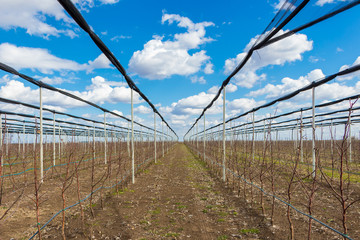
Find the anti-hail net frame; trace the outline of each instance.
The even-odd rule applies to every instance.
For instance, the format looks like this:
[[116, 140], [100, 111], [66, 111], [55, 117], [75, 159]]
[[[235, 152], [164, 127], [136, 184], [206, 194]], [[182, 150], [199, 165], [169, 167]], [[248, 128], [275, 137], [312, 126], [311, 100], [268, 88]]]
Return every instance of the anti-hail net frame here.
[[[280, 44], [282, 40], [302, 31], [311, 32], [312, 27], [336, 16], [357, 6], [360, 1], [334, 1], [334, 4], [320, 8], [316, 6], [317, 1], [305, 1], [297, 2], [285, 1], [274, 18], [252, 45], [248, 46], [246, 54], [231, 74], [225, 79], [214, 98], [205, 108], [184, 136], [185, 141], [209, 166], [222, 180], [232, 185], [245, 200], [260, 203], [261, 212], [274, 221], [276, 208], [283, 209], [285, 216], [287, 213], [286, 208], [290, 209], [288, 219], [293, 222], [290, 229], [295, 229], [295, 235], [302, 231], [308, 233], [307, 227], [313, 223], [320, 224], [330, 234], [350, 239], [359, 237], [357, 232], [352, 228], [359, 220], [356, 214], [359, 188], [357, 179], [360, 175], [359, 163], [360, 159], [358, 146], [359, 132], [359, 95], [350, 90], [348, 96], [338, 98], [334, 94], [324, 98], [324, 93], [329, 86], [359, 73], [360, 65], [355, 64], [344, 67], [334, 73], [309, 83], [298, 89], [276, 98], [270, 97], [263, 103], [254, 108], [239, 114], [225, 116], [225, 111], [222, 118], [212, 116], [212, 110], [226, 106], [224, 89], [235, 75], [242, 72], [250, 59], [254, 56], [261, 58], [261, 51], [275, 43]], [[303, 224], [294, 224], [293, 213], [303, 219]], [[315, 239], [319, 236], [312, 230], [308, 231]], [[319, 197], [325, 194], [327, 198]], [[336, 34], [335, 28], [332, 34]]]
[[[58, 221], [57, 217], [70, 211], [81, 212], [88, 206], [93, 207], [99, 202], [103, 203], [104, 191], [119, 193], [125, 187], [128, 182], [135, 182], [135, 175], [140, 172], [149, 164], [164, 156], [170, 149], [177, 139], [176, 134], [150, 101], [135, 85], [109, 50], [92, 31], [90, 36], [123, 76], [134, 98], [147, 103], [152, 109], [155, 115], [150, 123], [140, 123], [136, 115], [124, 116], [118, 111], [110, 110], [78, 94], [55, 87], [19, 71], [8, 65], [0, 62], [0, 69], [32, 89], [38, 100], [29, 99], [28, 103], [1, 96], [0, 101], [1, 144], [0, 148], [1, 168], [0, 174], [1, 180], [0, 203], [3, 207], [0, 212], [1, 230], [2, 237], [36, 237], [53, 220]], [[24, 212], [19, 210], [19, 205], [24, 211], [28, 210], [32, 213], [29, 218], [23, 219]], [[59, 107], [57, 101], [61, 101], [63, 107]], [[19, 219], [23, 220], [21, 224], [17, 223]], [[28, 228], [32, 223], [35, 228]], [[72, 113], [67, 113], [70, 108]], [[130, 112], [133, 112], [133, 105]], [[36, 208], [33, 212], [35, 203]]]

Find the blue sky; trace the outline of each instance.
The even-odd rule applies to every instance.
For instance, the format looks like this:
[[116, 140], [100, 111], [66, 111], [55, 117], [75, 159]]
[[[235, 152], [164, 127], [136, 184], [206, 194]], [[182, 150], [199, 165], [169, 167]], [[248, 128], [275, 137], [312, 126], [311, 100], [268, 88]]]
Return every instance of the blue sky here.
[[[182, 136], [214, 95], [217, 88], [243, 57], [250, 42], [263, 31], [274, 16], [281, 1], [260, 0], [248, 1], [196, 1], [84, 0], [74, 0], [86, 20], [127, 70], [137, 85], [156, 106], [172, 127]], [[130, 114], [130, 92], [122, 76], [106, 59], [91, 40], [72, 20], [56, 0], [0, 0], [0, 61], [13, 67], [21, 72], [59, 88], [64, 89], [111, 110], [115, 110], [126, 116]], [[360, 50], [357, 46], [360, 40], [360, 7], [355, 7], [326, 21], [257, 52], [242, 71], [232, 79], [227, 96], [227, 117], [234, 116], [305, 85], [326, 75], [334, 73], [340, 69], [360, 62]], [[0, 96], [33, 104], [38, 104], [38, 92], [36, 87], [4, 72], [0, 72]], [[354, 74], [331, 82], [318, 91], [317, 103], [358, 93], [360, 88], [359, 75]], [[44, 93], [44, 105], [65, 112], [100, 119], [101, 112], [52, 93]], [[327, 12], [339, 4], [338, 0], [313, 0], [284, 30], [290, 29]], [[145, 102], [135, 96], [136, 120], [150, 126], [153, 122], [152, 113]], [[309, 103], [309, 93], [275, 107], [284, 112]], [[209, 112], [207, 126], [213, 125], [220, 120], [221, 106], [219, 101]], [[1, 104], [1, 108], [8, 111], [21, 111], [34, 114], [32, 110]], [[116, 118], [107, 121], [118, 122]]]

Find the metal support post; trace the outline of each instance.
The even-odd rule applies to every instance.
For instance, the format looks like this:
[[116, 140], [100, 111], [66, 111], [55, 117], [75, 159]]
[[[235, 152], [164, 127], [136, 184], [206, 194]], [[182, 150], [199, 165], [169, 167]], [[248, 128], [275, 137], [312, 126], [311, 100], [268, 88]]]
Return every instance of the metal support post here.
[[348, 134], [348, 138], [349, 152], [349, 161], [351, 164], [352, 160], [352, 146], [351, 131], [351, 110], [348, 111], [350, 111], [349, 116], [349, 124], [348, 128], [349, 128]]
[[161, 122], [162, 130], [162, 156], [163, 158], [165, 153], [164, 152], [164, 137], [165, 139], [164, 131], [164, 122]]
[[199, 148], [198, 145], [198, 123], [196, 123], [196, 148], [198, 149]]
[[95, 144], [95, 133], [96, 135], [95, 128], [95, 123], [93, 123], [93, 157], [94, 161], [96, 157]]
[[222, 135], [223, 141], [223, 167], [222, 171], [223, 179], [224, 183], [226, 180], [226, 149], [225, 132], [225, 116], [226, 98], [226, 88], [224, 85], [223, 92], [223, 137]]
[[204, 162], [206, 162], [206, 151], [205, 153], [206, 148], [206, 144], [205, 131], [206, 127], [205, 112], [204, 114], [204, 124], [203, 137], [203, 141], [204, 149], [203, 154], [204, 158]]
[[[0, 113], [0, 152], [1, 150], [0, 159], [0, 163], [2, 167], [3, 165], [3, 136], [2, 121], [2, 116]], [[0, 172], [1, 175], [3, 173], [1, 172]]]
[[106, 112], [104, 112], [104, 163], [107, 164], [107, 138], [106, 123]]
[[315, 87], [313, 87], [312, 90], [312, 168], [313, 172], [312, 175], [314, 179], [316, 176], [316, 158], [315, 153], [316, 155], [315, 148], [315, 138], [316, 134], [315, 129]]
[[134, 119], [133, 102], [133, 90], [131, 87], [131, 152], [132, 160], [131, 158], [132, 172], [132, 182], [134, 185], [135, 181], [135, 173], [134, 152]]
[[255, 117], [255, 112], [253, 112], [253, 116], [252, 121], [253, 119], [252, 124], [253, 128], [252, 141], [252, 160], [254, 163], [255, 159], [255, 127], [254, 123]]
[[43, 147], [43, 111], [42, 94], [42, 90], [41, 86], [39, 90], [40, 96], [40, 177], [42, 183], [43, 181]]
[[55, 137], [55, 111], [53, 114], [53, 166], [55, 166], [56, 162], [55, 163], [56, 156], [56, 152]]
[[303, 162], [303, 118], [302, 109], [301, 111], [300, 127], [300, 161]]
[[156, 145], [156, 140], [157, 142], [156, 135], [156, 114], [154, 111], [154, 155], [155, 163], [157, 163], [157, 160], [156, 151], [157, 153], [156, 148], [157, 148]]

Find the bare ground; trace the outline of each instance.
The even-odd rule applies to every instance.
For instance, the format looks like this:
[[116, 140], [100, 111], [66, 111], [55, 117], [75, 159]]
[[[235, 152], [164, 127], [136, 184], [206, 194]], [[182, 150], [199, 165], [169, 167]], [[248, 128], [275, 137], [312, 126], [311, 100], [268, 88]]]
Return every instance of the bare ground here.
[[[245, 202], [239, 198], [228, 188], [223, 184], [210, 176], [209, 170], [182, 144], [177, 144], [173, 150], [156, 164], [152, 165], [137, 176], [135, 184], [129, 184], [127, 188], [108, 193], [104, 202], [104, 206], [102, 209], [99, 202], [94, 208], [96, 216], [92, 217], [88, 209], [85, 214], [86, 221], [83, 225], [79, 213], [75, 213], [68, 217], [66, 227], [66, 235], [68, 239], [215, 239], [219, 240], [226, 239], [282, 239], [281, 235], [276, 236], [274, 232], [265, 219], [261, 216]], [[52, 223], [43, 234], [43, 238], [54, 239], [61, 238], [60, 224], [59, 220]]]

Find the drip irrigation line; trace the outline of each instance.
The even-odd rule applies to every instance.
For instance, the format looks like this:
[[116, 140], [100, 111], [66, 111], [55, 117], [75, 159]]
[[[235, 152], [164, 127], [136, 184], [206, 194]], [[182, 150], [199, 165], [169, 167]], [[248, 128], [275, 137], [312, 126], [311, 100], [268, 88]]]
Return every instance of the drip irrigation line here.
[[169, 125], [155, 107], [145, 95], [140, 90], [132, 80], [127, 74], [124, 68], [113, 54], [109, 49], [90, 27], [84, 18], [74, 4], [69, 0], [57, 0], [67, 12], [74, 20], [90, 37], [93, 41], [104, 54], [108, 59], [118, 70], [124, 77], [129, 87], [138, 93], [149, 105], [153, 110], [161, 119], [174, 134], [178, 137], [176, 133]]
[[[352, 240], [349, 236], [330, 226], [314, 217], [296, 208], [296, 207], [277, 196], [267, 192], [262, 188], [238, 174], [234, 172], [230, 169], [226, 167], [226, 170], [232, 174], [234, 176], [241, 179], [244, 182], [249, 185], [253, 186], [262, 192], [266, 195], [274, 198], [291, 208], [297, 212], [307, 217], [312, 219], [317, 222], [323, 226], [347, 239]], [[220, 164], [215, 161], [210, 160], [213, 165], [215, 163], [219, 167], [223, 168], [223, 165]], [[191, 149], [195, 150], [200, 156], [200, 152], [195, 149], [191, 147]], [[207, 158], [209, 158], [208, 155]]]

